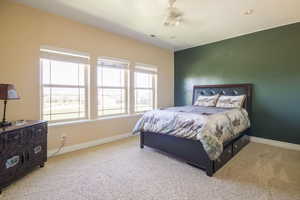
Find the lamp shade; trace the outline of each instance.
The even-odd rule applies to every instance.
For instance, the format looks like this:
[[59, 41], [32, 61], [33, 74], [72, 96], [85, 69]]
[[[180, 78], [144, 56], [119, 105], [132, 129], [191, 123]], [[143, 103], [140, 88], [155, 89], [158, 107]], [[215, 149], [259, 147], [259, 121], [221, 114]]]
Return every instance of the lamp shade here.
[[20, 99], [18, 95], [16, 90], [15, 89], [14, 85], [10, 84], [0, 84], [0, 100], [15, 100]]

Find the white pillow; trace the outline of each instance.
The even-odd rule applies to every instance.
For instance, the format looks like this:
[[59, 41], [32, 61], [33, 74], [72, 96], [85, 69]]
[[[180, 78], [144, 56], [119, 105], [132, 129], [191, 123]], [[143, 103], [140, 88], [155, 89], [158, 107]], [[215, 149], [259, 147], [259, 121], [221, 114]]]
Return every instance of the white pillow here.
[[227, 96], [221, 95], [217, 102], [216, 107], [229, 108], [240, 108], [242, 107], [246, 97], [245, 95], [235, 96]]
[[220, 95], [218, 93], [217, 95], [207, 96], [205, 96], [199, 95], [196, 101], [195, 101], [194, 105], [199, 106], [214, 107], [216, 106], [218, 99]]

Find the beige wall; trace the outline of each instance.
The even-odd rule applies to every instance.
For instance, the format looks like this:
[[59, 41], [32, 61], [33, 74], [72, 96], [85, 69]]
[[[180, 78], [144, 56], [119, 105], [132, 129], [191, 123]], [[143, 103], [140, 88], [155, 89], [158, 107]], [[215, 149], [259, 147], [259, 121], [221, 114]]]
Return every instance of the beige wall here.
[[[39, 49], [41, 45], [46, 45], [89, 53], [92, 58], [92, 64], [97, 56], [105, 56], [126, 59], [132, 62], [138, 62], [158, 66], [158, 106], [168, 106], [173, 105], [173, 90], [174, 86], [173, 79], [174, 75], [173, 52], [122, 36], [107, 32], [103, 30], [67, 19], [63, 17], [50, 14], [43, 11], [5, 0], [0, 0], [0, 83], [11, 83], [15, 84], [21, 97], [20, 101], [10, 101], [8, 105], [8, 120], [23, 119], [39, 119], [40, 108], [39, 97]], [[67, 145], [72, 145], [130, 132], [138, 117], [133, 116], [122, 118], [90, 121], [90, 122], [61, 126], [49, 127], [49, 134], [48, 139], [49, 149], [53, 149], [58, 147], [60, 143], [60, 136], [67, 133]], [[90, 70], [94, 71], [94, 65], [92, 65]], [[2, 104], [0, 113], [2, 117]]]

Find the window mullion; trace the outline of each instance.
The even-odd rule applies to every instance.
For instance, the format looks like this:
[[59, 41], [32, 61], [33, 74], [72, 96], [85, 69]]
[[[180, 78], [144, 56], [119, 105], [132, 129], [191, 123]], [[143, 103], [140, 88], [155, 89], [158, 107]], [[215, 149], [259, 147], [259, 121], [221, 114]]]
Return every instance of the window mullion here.
[[84, 89], [85, 93], [85, 116], [86, 118], [90, 118], [91, 117], [89, 113], [90, 113], [89, 110], [89, 105], [92, 106], [88, 103], [90, 102], [89, 95], [89, 86], [88, 82], [89, 78], [89, 73], [88, 75], [90, 65], [86, 64], [84, 66], [84, 81], [85, 85]]
[[156, 108], [155, 104], [156, 106], [155, 90], [156, 89], [155, 86], [155, 81], [156, 83], [155, 79], [155, 75], [152, 74], [151, 76], [152, 82], [152, 89], [151, 87], [152, 91], [152, 108], [154, 109]]
[[41, 85], [44, 87], [55, 88], [85, 88], [85, 86], [79, 85], [65, 85], [51, 84], [45, 84]]
[[[49, 91], [50, 89], [50, 112], [49, 110], [50, 114], [50, 120], [52, 120], [52, 88], [50, 87]], [[50, 64], [49, 71], [50, 76], [49, 79], [49, 84], [52, 84], [52, 61], [49, 61], [49, 66]]]
[[126, 89], [126, 87], [122, 87], [122, 86], [119, 87], [115, 86], [111, 87], [107, 86], [99, 86], [96, 88], [105, 89]]
[[137, 87], [134, 89], [147, 90], [153, 90], [153, 88], [147, 88], [141, 87]]
[[44, 70], [43, 67], [43, 60], [40, 59], [40, 89], [39, 87], [40, 91], [40, 100], [41, 98], [40, 107], [40, 118], [43, 119], [44, 113], [44, 94], [43, 81], [44, 83], [43, 70]]
[[[78, 87], [78, 119], [80, 116], [80, 88]], [[79, 64], [77, 64], [77, 86], [80, 86], [79, 85]]]
[[[102, 88], [101, 94], [101, 98], [102, 96], [101, 101], [102, 101], [101, 103], [102, 107], [101, 105], [102, 109], [102, 114], [104, 114], [104, 91]], [[101, 83], [103, 86], [103, 77], [104, 71], [102, 67], [101, 70], [101, 74], [102, 80], [101, 78]]]

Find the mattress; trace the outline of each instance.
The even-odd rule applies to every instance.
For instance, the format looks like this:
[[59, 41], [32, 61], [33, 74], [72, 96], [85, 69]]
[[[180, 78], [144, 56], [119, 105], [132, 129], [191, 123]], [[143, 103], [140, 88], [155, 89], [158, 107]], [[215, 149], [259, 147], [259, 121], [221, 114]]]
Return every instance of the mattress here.
[[171, 135], [200, 141], [211, 160], [217, 159], [223, 151], [224, 143], [228, 142], [250, 127], [250, 122], [247, 111], [242, 108], [219, 108], [213, 107], [191, 106], [182, 106], [180, 107], [174, 107], [164, 108], [146, 112], [137, 123], [133, 130], [134, 134], [141, 132], [147, 132]]

